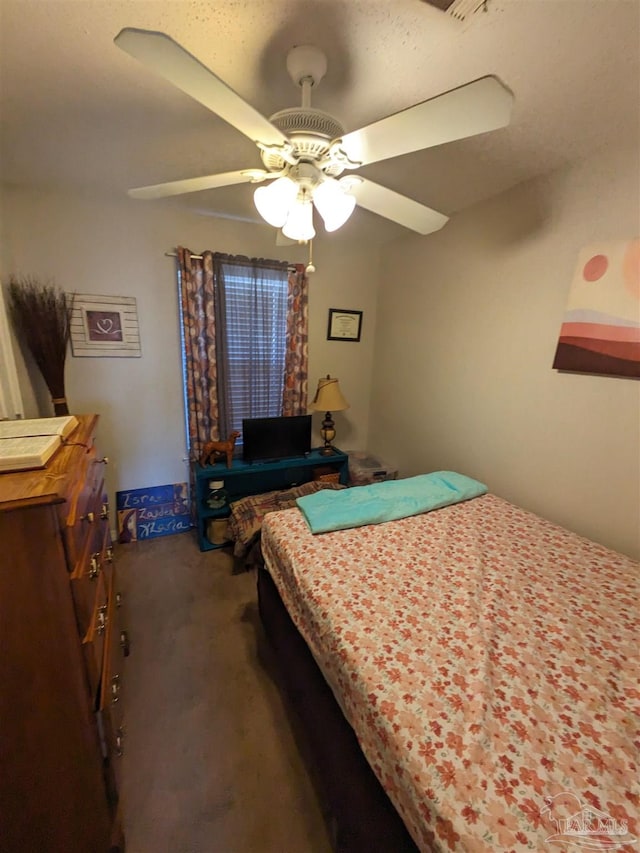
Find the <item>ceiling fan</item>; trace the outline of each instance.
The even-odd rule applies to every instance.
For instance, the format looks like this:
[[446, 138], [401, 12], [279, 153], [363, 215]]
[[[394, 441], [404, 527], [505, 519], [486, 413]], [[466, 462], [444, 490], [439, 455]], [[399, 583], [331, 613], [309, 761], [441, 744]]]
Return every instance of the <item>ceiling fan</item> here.
[[310, 107], [310, 90], [319, 84], [328, 69], [325, 55], [316, 47], [306, 45], [294, 47], [287, 56], [287, 69], [294, 83], [302, 89], [302, 106], [279, 111], [267, 119], [185, 49], [164, 33], [126, 28], [113, 39], [118, 47], [195, 99], [256, 143], [265, 169], [250, 168], [131, 189], [129, 195], [136, 198], [155, 199], [237, 184], [270, 182], [254, 192], [254, 202], [262, 218], [293, 240], [307, 241], [314, 237], [313, 207], [319, 211], [327, 231], [334, 231], [345, 223], [357, 205], [424, 235], [440, 229], [449, 219], [445, 215], [352, 172], [362, 166], [504, 127], [509, 123], [513, 99], [511, 91], [495, 76], [486, 76], [367, 125], [361, 129], [345, 133], [343, 126], [332, 115]]

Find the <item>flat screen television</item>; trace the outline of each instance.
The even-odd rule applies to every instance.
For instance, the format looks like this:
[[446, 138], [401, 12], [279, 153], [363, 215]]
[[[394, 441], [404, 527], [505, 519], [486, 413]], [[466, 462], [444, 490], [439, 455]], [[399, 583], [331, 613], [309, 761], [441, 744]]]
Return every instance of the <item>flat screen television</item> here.
[[311, 432], [312, 416], [308, 415], [243, 419], [242, 425], [243, 437], [243, 460], [250, 463], [259, 461], [276, 460], [291, 457], [299, 457], [309, 453], [311, 449]]

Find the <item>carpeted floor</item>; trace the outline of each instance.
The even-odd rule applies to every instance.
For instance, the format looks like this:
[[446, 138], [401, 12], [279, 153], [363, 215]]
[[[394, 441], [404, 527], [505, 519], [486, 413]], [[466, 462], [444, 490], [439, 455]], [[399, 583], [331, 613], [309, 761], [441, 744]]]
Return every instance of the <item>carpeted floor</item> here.
[[287, 710], [270, 676], [269, 651], [260, 629], [253, 573], [233, 574], [233, 560], [227, 551], [199, 552], [194, 536], [189, 533], [116, 546], [116, 562], [120, 588], [124, 596], [123, 617], [131, 639], [131, 652], [124, 669], [124, 695], [126, 726], [123, 761], [122, 803], [127, 853], [330, 853], [331, 848], [322, 811], [298, 750]]

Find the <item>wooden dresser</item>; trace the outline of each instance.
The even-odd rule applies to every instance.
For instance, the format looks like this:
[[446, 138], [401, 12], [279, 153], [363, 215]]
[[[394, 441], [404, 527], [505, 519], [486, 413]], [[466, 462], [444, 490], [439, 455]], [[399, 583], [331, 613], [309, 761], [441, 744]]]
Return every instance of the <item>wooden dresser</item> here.
[[122, 610], [111, 546], [108, 505], [104, 493], [105, 460], [94, 445], [98, 416], [86, 415], [43, 470], [0, 474], [0, 849], [9, 853], [98, 853], [124, 850], [118, 803], [123, 730], [122, 671], [124, 658], [128, 653], [128, 637], [121, 623]]

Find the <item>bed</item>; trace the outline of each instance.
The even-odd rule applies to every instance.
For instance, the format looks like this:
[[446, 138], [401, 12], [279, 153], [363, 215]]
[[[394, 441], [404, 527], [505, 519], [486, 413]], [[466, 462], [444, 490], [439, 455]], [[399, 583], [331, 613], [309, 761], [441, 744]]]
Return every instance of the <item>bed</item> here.
[[309, 742], [336, 827], [336, 849], [357, 853], [413, 851], [535, 851], [584, 848], [636, 851], [638, 803], [639, 685], [638, 654], [640, 582], [637, 562], [565, 530], [494, 495], [486, 494], [435, 510], [387, 522], [313, 535], [299, 507], [265, 516], [260, 540], [264, 565], [257, 576], [260, 611], [267, 634], [281, 657], [283, 678], [306, 726]]

